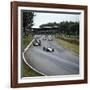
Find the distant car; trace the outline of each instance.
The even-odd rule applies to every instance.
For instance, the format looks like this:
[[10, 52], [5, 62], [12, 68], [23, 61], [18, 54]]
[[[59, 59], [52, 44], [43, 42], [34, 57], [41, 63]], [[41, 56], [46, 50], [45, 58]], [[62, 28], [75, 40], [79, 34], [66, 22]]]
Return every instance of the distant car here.
[[53, 39], [52, 38], [48, 38], [48, 41], [52, 41]]
[[33, 46], [41, 46], [41, 40], [34, 39], [36, 40], [33, 42]]
[[54, 48], [48, 47], [43, 47], [43, 51], [52, 52], [54, 52]]
[[53, 39], [51, 35], [48, 35], [48, 41], [52, 41]]
[[43, 40], [47, 40], [46, 37], [43, 37]]

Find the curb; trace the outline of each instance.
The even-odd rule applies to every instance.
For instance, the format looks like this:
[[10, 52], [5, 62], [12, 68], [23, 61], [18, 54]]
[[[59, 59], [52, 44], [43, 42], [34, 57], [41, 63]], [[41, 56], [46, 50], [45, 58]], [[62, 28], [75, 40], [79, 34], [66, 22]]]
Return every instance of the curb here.
[[33, 43], [35, 39], [33, 39], [24, 50], [24, 54], [32, 44]]
[[31, 48], [31, 46], [35, 39], [33, 39], [24, 50], [23, 54], [22, 52], [23, 59], [26, 64], [27, 65], [31, 68], [38, 73], [43, 75], [46, 76], [48, 76], [43, 73], [37, 70], [29, 64], [28, 64], [27, 60], [26, 60], [24, 55], [26, 51], [27, 51], [30, 46]]

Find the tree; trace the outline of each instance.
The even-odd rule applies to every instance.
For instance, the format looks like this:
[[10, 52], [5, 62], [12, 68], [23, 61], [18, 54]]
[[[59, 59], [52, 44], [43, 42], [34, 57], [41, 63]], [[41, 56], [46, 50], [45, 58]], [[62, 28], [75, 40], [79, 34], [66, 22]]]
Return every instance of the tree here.
[[69, 28], [71, 35], [79, 35], [79, 22], [70, 22], [70, 24], [68, 28]]
[[26, 35], [27, 29], [29, 29], [30, 31], [30, 29], [33, 25], [33, 21], [34, 13], [32, 12], [27, 11], [23, 11], [22, 14], [23, 24], [22, 22], [24, 35]]
[[79, 22], [75, 22], [69, 21], [71, 22], [65, 21], [63, 21], [59, 23], [53, 22], [48, 22], [50, 23], [40, 25], [40, 28], [44, 28], [44, 27], [48, 26], [52, 28], [57, 27], [58, 29], [58, 33], [70, 36], [71, 35], [77, 35], [75, 36], [79, 35]]

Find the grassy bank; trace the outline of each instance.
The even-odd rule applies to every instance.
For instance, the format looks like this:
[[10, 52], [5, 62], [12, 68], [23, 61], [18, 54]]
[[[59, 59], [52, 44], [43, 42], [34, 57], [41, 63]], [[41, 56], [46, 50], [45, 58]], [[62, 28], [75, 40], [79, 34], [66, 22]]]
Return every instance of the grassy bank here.
[[[28, 77], [39, 76], [43, 76], [32, 69], [27, 65], [26, 64], [22, 59], [22, 77]], [[25, 49], [30, 42], [32, 41], [33, 37], [30, 35], [26, 36], [24, 36], [23, 41], [23, 48]]]
[[77, 44], [71, 43], [65, 40], [59, 38], [55, 38], [56, 41], [65, 48], [71, 51], [72, 51], [78, 55], [79, 55], [79, 45]]
[[75, 38], [71, 38], [67, 37], [69, 38], [65, 37], [61, 37], [59, 38], [65, 41], [69, 42], [73, 44], [79, 45], [79, 40]]
[[24, 36], [23, 39], [23, 49], [25, 49], [30, 42], [30, 40], [31, 42], [33, 38], [32, 35], [27, 35], [29, 36]]
[[70, 36], [70, 37], [67, 35], [57, 35], [55, 36], [59, 39], [62, 39], [63, 40], [74, 44], [79, 45], [79, 37], [75, 36]]
[[24, 78], [25, 77], [31, 77], [38, 76], [42, 76], [42, 75], [36, 72], [27, 65], [26, 64], [23, 60], [22, 64], [23, 62], [23, 70], [22, 70]]

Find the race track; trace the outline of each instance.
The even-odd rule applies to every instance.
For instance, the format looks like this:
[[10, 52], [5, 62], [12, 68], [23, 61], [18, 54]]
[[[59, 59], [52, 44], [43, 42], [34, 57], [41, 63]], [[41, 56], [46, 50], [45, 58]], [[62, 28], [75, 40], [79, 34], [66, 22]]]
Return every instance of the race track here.
[[[50, 75], [66, 75], [79, 74], [79, 56], [76, 55], [69, 51], [70, 50], [65, 49], [60, 45], [56, 42], [54, 38], [53, 39], [52, 41], [44, 40], [43, 39], [44, 36], [43, 35], [40, 37], [39, 38], [41, 41], [41, 46], [35, 46], [31, 45], [31, 46], [27, 51], [25, 54], [25, 57], [28, 63], [37, 70], [43, 73], [44, 73], [44, 74], [49, 76]], [[54, 52], [51, 52], [43, 51], [43, 46], [53, 47], [54, 48]]]

